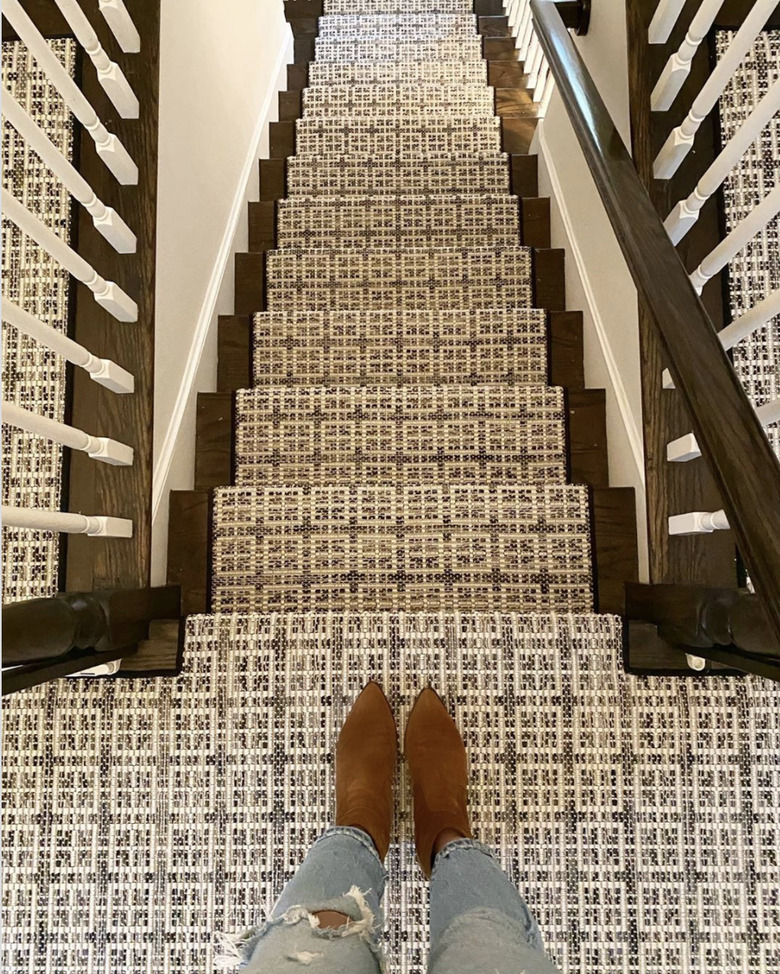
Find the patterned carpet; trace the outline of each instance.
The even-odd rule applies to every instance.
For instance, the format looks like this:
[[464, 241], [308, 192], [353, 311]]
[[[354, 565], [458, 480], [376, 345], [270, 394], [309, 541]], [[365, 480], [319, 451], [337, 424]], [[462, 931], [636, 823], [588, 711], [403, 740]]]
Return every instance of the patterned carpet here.
[[[775, 115], [727, 178], [723, 187], [726, 231], [734, 229], [776, 185], [780, 166], [780, 115]], [[780, 74], [780, 30], [763, 31], [736, 72], [719, 102], [721, 141], [724, 146], [747, 118]], [[730, 262], [728, 289], [732, 319], [738, 317], [780, 288], [780, 217], [776, 217]], [[734, 365], [752, 402], [762, 405], [780, 396], [780, 317], [776, 317], [765, 327], [736, 345], [733, 352]], [[734, 31], [721, 30], [716, 33], [717, 54], [721, 57], [735, 35]], [[776, 452], [780, 457], [780, 424], [775, 423], [768, 431]]]
[[[4, 964], [9, 971], [84, 974], [100, 971], [165, 974], [214, 971], [219, 935], [257, 924], [332, 814], [334, 747], [338, 729], [359, 689], [373, 676], [385, 686], [403, 727], [416, 693], [430, 681], [448, 698], [471, 754], [471, 810], [478, 836], [497, 847], [503, 864], [537, 914], [550, 953], [565, 974], [777, 974], [780, 970], [780, 856], [779, 689], [756, 678], [640, 679], [624, 675], [620, 620], [595, 613], [589, 490], [567, 482], [563, 393], [548, 385], [546, 315], [533, 307], [531, 251], [519, 245], [517, 209], [490, 104], [473, 89], [487, 80], [469, 0], [327, 0], [290, 171], [289, 199], [281, 203], [278, 247], [266, 261], [268, 310], [254, 316], [253, 387], [236, 396], [234, 484], [214, 491], [210, 614], [189, 619], [182, 677], [132, 681], [64, 681], [16, 695], [5, 708], [5, 748]], [[414, 863], [408, 781], [400, 769], [397, 841], [390, 850], [387, 930], [391, 974], [423, 974], [427, 950], [427, 887]]]
[[[2, 294], [48, 324], [62, 331], [67, 331], [69, 275], [42, 248], [3, 218]], [[56, 420], [65, 419], [65, 361], [3, 322], [2, 335], [3, 398]], [[2, 504], [59, 509], [61, 501], [62, 447], [7, 425], [2, 428]], [[71, 204], [68, 192], [5, 118], [2, 124], [3, 185], [34, 214], [67, 241], [70, 236]], [[5, 41], [3, 45], [2, 83], [67, 158], [73, 157], [73, 133], [70, 111], [21, 42]], [[2, 603], [52, 595], [57, 592], [59, 537], [49, 532], [33, 532], [3, 527], [2, 532]], [[76, 46], [72, 39], [51, 40], [50, 46], [68, 72], [75, 74]]]

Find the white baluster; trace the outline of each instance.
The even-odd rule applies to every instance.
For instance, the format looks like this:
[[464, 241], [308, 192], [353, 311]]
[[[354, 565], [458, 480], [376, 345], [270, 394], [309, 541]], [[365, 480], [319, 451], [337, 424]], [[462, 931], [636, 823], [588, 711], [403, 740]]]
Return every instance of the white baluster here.
[[2, 206], [4, 214], [33, 239], [67, 270], [92, 291], [97, 303], [120, 321], [129, 322], [137, 321], [138, 316], [138, 306], [116, 283], [107, 281], [98, 274], [91, 265], [67, 245], [50, 229], [13, 197], [4, 187], [2, 193]]
[[680, 536], [709, 533], [718, 530], [728, 530], [730, 526], [724, 510], [713, 512], [690, 512], [669, 517], [668, 522], [669, 535]]
[[531, 41], [527, 62], [524, 66], [524, 72], [528, 74], [528, 89], [534, 89], [537, 82], [539, 70], [543, 57], [543, 50], [536, 34], [534, 34]]
[[126, 149], [115, 135], [111, 135], [100, 121], [92, 106], [56, 57], [47, 43], [21, 6], [18, 0], [3, 0], [3, 13], [32, 53], [49, 80], [59, 92], [73, 113], [94, 140], [97, 153], [120, 183], [124, 185], [136, 185], [138, 181], [138, 169]]
[[539, 70], [536, 84], [533, 91], [533, 101], [537, 103], [541, 102], [546, 86], [547, 79], [549, 71], [549, 66], [545, 57], [543, 57]]
[[702, 0], [701, 6], [694, 15], [685, 37], [679, 49], [670, 56], [651, 94], [651, 111], [665, 111], [669, 109], [677, 96], [690, 72], [692, 60], [703, 40], [709, 31], [724, 0]]
[[88, 183], [68, 160], [62, 154], [10, 93], [3, 91], [2, 113], [51, 170], [56, 174], [75, 199], [83, 205], [92, 218], [95, 228], [120, 253], [135, 253], [137, 244], [136, 237], [117, 213], [98, 199]]
[[[672, 462], [686, 462], [701, 457], [701, 452], [695, 434], [689, 433], [667, 444], [667, 461]], [[764, 428], [780, 421], [780, 397], [759, 407], [754, 412]]]
[[523, 17], [518, 33], [518, 39], [516, 44], [519, 60], [525, 62], [528, 56], [530, 45], [534, 35], [535, 37], [532, 12], [529, 5]]
[[545, 88], [540, 99], [538, 113], [539, 117], [544, 117], [550, 102], [555, 86], [555, 80], [552, 71], [548, 71]]
[[523, 14], [524, 4], [523, 0], [511, 0], [507, 9], [508, 24], [513, 34], [517, 35], [517, 29]]
[[66, 425], [50, 418], [30, 411], [3, 399], [2, 408], [2, 418], [3, 422], [75, 450], [86, 453], [92, 458], [116, 466], [131, 466], [133, 462], [133, 448], [109, 438], [93, 436], [77, 428]]
[[688, 114], [680, 126], [673, 129], [654, 162], [654, 176], [658, 179], [668, 179], [675, 173], [692, 147], [701, 123], [707, 116], [730, 81], [743, 58], [754, 42], [763, 25], [776, 6], [777, 0], [756, 0], [755, 4], [746, 17], [725, 54], [716, 65], [694, 101]]
[[9, 527], [106, 537], [133, 538], [133, 524], [131, 520], [107, 516], [92, 516], [37, 509], [22, 508], [2, 505], [1, 513], [3, 525]]
[[772, 118], [780, 109], [780, 79], [778, 79], [707, 170], [689, 197], [677, 204], [666, 219], [664, 225], [673, 243], [677, 244], [697, 221], [702, 207], [724, 181], [745, 152]]
[[54, 0], [71, 28], [76, 38], [85, 50], [96, 69], [98, 80], [121, 117], [135, 119], [139, 117], [139, 102], [120, 67], [107, 54], [100, 43], [98, 37], [81, 8], [77, 0]]
[[706, 283], [717, 273], [739, 252], [780, 212], [780, 183], [749, 214], [745, 219], [718, 244], [691, 275], [691, 281], [699, 294]]
[[138, 53], [141, 48], [140, 36], [125, 5], [123, 0], [99, 0], [99, 9], [109, 27], [124, 53]]
[[662, 44], [667, 42], [685, 4], [685, 0], [659, 0], [648, 30], [648, 40], [650, 44]]
[[[773, 318], [780, 315], [780, 289], [778, 289], [718, 333], [717, 337], [723, 346], [727, 350], [733, 347], [739, 342], [763, 327]], [[663, 389], [674, 389], [675, 386], [668, 369], [663, 371]]]
[[2, 305], [2, 318], [23, 333], [64, 357], [68, 361], [88, 372], [94, 381], [116, 393], [125, 394], [134, 392], [134, 376], [109, 359], [103, 359], [95, 356], [86, 349], [49, 325], [44, 323], [11, 301], [4, 299]]

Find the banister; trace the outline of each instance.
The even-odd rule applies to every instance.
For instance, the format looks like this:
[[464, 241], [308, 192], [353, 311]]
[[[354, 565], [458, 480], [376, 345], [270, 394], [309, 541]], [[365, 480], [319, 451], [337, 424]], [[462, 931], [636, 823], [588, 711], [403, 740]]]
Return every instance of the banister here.
[[635, 285], [647, 305], [667, 355], [673, 378], [688, 410], [697, 441], [715, 479], [730, 523], [773, 632], [780, 637], [780, 464], [745, 393], [682, 262], [670, 240], [609, 113], [552, 0], [530, 0], [538, 36]]

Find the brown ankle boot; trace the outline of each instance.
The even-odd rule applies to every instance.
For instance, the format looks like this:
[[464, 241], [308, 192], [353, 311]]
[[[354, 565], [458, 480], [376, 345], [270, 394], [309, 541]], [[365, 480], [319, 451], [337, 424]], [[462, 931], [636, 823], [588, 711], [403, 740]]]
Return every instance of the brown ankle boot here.
[[405, 752], [413, 784], [415, 837], [418, 861], [426, 877], [430, 878], [433, 862], [433, 850], [436, 839], [445, 829], [451, 829], [467, 838], [473, 837], [467, 811], [467, 789], [468, 779], [466, 751], [458, 728], [437, 693], [428, 687], [419, 695], [408, 720], [405, 737]]
[[360, 694], [345, 721], [339, 737], [336, 753], [336, 825], [360, 828], [371, 836], [381, 859], [385, 858], [388, 850], [393, 821], [393, 802], [392, 789], [397, 757], [397, 729], [390, 706], [381, 688], [374, 682], [370, 682]]

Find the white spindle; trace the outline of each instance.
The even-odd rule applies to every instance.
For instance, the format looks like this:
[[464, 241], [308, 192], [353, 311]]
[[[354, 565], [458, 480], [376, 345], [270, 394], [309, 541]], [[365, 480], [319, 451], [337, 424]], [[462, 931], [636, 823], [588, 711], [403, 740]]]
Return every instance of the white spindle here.
[[707, 170], [689, 197], [678, 203], [665, 220], [664, 225], [673, 243], [677, 244], [697, 221], [702, 207], [724, 181], [745, 152], [772, 118], [780, 109], [780, 79], [778, 79]]
[[539, 102], [539, 117], [544, 117], [550, 102], [555, 86], [555, 80], [552, 71], [548, 71], [545, 87]]
[[668, 522], [669, 535], [680, 536], [709, 533], [718, 530], [728, 530], [730, 526], [724, 510], [713, 512], [690, 512], [669, 517]]
[[16, 507], [3, 505], [1, 512], [3, 525], [9, 527], [106, 537], [131, 538], [133, 534], [133, 524], [131, 520], [107, 516], [94, 516]]
[[138, 169], [125, 148], [115, 135], [111, 135], [100, 121], [92, 106], [62, 65], [20, 4], [18, 0], [3, 0], [3, 13], [32, 53], [42, 70], [95, 142], [97, 153], [121, 184], [134, 186], [138, 181]]
[[541, 103], [546, 86], [547, 79], [549, 72], [549, 66], [547, 60], [543, 57], [538, 74], [537, 81], [533, 91], [533, 101], [538, 104]]
[[[672, 462], [686, 462], [701, 457], [701, 452], [695, 434], [689, 433], [667, 444], [667, 461]], [[755, 409], [756, 416], [764, 427], [780, 422], [780, 397]]]
[[99, 0], [99, 9], [109, 27], [124, 53], [138, 53], [141, 48], [140, 36], [125, 5], [123, 0]]
[[95, 356], [86, 349], [49, 325], [44, 323], [11, 301], [4, 299], [2, 305], [2, 317], [15, 328], [62, 356], [68, 361], [88, 372], [94, 381], [116, 393], [123, 394], [134, 392], [134, 376], [109, 359], [103, 359]]
[[648, 30], [648, 39], [650, 44], [662, 44], [667, 42], [685, 4], [686, 0], [659, 0]]
[[535, 35], [532, 12], [529, 5], [523, 15], [518, 33], [518, 39], [516, 45], [519, 59], [524, 62], [528, 59], [531, 42]]
[[83, 205], [92, 218], [95, 227], [110, 244], [120, 253], [135, 253], [137, 244], [136, 237], [114, 209], [100, 201], [85, 179], [54, 145], [29, 115], [9, 92], [3, 91], [2, 112], [43, 161], [59, 178], [75, 199]]
[[[773, 318], [780, 315], [780, 289], [778, 289], [718, 333], [717, 336], [726, 351], [738, 343], [764, 326]], [[675, 389], [669, 370], [664, 370], [663, 375], [663, 389]]]
[[529, 89], [534, 89], [537, 83], [539, 71], [544, 56], [543, 50], [535, 32], [529, 47], [528, 61], [524, 66], [524, 71], [528, 76], [528, 85]]
[[507, 12], [509, 26], [513, 34], [517, 36], [519, 27], [524, 13], [525, 4], [524, 0], [511, 0]]
[[775, 8], [777, 0], [756, 0], [755, 4], [747, 15], [724, 56], [719, 60], [694, 101], [688, 114], [681, 124], [672, 131], [654, 163], [654, 174], [656, 179], [668, 179], [675, 173], [692, 147], [700, 125], [712, 109], [729, 82], [769, 16]]
[[86, 453], [92, 458], [116, 466], [131, 466], [133, 462], [133, 448], [107, 437], [95, 437], [81, 430], [28, 410], [4, 399], [2, 405], [2, 418], [3, 422], [75, 450]]
[[679, 49], [670, 56], [651, 94], [651, 111], [665, 111], [669, 109], [677, 96], [690, 72], [693, 58], [703, 40], [709, 31], [724, 0], [702, 0], [701, 5], [692, 18], [690, 26]]
[[139, 117], [139, 102], [119, 65], [110, 58], [101, 45], [97, 35], [83, 12], [77, 0], [54, 0], [71, 28], [75, 36], [86, 52], [96, 69], [98, 80], [121, 117], [135, 119]]
[[75, 277], [92, 291], [97, 303], [120, 321], [129, 322], [137, 321], [138, 316], [138, 306], [116, 283], [107, 281], [99, 275], [89, 263], [67, 245], [50, 229], [13, 197], [4, 187], [2, 193], [2, 210], [20, 229], [31, 237]]
[[748, 214], [749, 215], [720, 242], [691, 275], [691, 281], [699, 294], [706, 283], [717, 273], [763, 229], [780, 211], [780, 183]]

